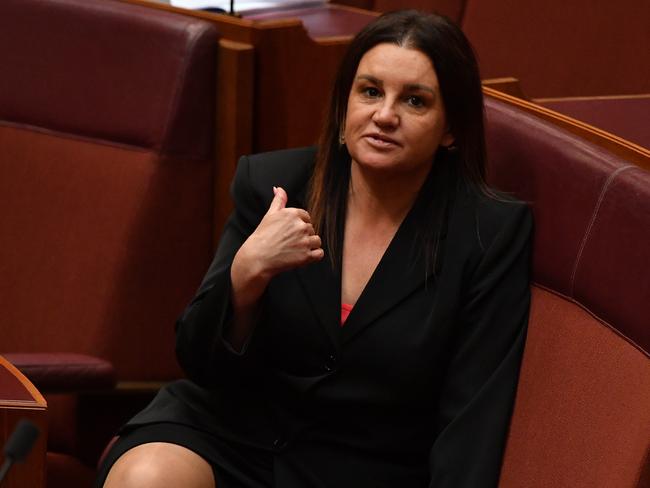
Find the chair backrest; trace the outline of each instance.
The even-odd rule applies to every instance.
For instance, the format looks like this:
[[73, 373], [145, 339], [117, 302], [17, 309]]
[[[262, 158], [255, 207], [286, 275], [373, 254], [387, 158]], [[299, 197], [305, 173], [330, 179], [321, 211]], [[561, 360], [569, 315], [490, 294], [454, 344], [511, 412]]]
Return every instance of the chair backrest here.
[[650, 62], [648, 62], [647, 47], [650, 43], [650, 29], [647, 22], [650, 17], [650, 3], [645, 0], [622, 0], [615, 2], [595, 2], [590, 0], [521, 2], [506, 0], [466, 0], [462, 21], [462, 28], [476, 49], [483, 78], [513, 76], [521, 80], [524, 91], [530, 97], [579, 96], [650, 92]]
[[110, 0], [1, 0], [0, 5], [0, 211], [0, 351], [64, 351], [91, 354], [110, 360], [116, 367], [119, 380], [164, 380], [179, 374], [173, 352], [174, 320], [194, 291], [210, 259], [213, 242], [213, 171], [216, 62], [218, 38], [215, 28], [204, 21]]
[[583, 486], [605, 486], [615, 488], [640, 488], [650, 483], [650, 280], [648, 249], [650, 238], [650, 173], [572, 134], [504, 102], [488, 97], [486, 101], [490, 180], [493, 185], [531, 203], [535, 219], [533, 262], [533, 295], [528, 336], [512, 423], [499, 487], [556, 488]]

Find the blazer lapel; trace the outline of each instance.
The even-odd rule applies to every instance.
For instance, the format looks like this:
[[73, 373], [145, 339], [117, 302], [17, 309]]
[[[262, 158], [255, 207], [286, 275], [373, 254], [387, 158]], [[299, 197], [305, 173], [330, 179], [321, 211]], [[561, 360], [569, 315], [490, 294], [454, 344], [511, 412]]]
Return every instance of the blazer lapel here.
[[402, 223], [388, 247], [342, 328], [342, 343], [348, 342], [379, 317], [397, 305], [417, 288], [422, 285], [426, 278], [424, 258], [416, 246], [417, 228], [413, 211], [411, 211]]
[[341, 304], [340, 300], [341, 294], [341, 275], [340, 268], [333, 270], [328, 256], [328, 252], [325, 248], [325, 258], [320, 261], [298, 269], [296, 272], [310, 302], [311, 306], [337, 351], [340, 347], [341, 329]]

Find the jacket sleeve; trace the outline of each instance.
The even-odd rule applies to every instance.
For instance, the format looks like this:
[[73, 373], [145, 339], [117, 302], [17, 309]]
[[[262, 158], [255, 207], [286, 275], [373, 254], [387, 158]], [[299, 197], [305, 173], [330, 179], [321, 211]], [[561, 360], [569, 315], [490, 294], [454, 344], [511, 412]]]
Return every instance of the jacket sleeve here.
[[253, 192], [251, 184], [249, 159], [243, 156], [239, 161], [231, 188], [231, 192], [235, 208], [225, 226], [214, 258], [195, 296], [176, 323], [176, 353], [178, 361], [188, 377], [195, 382], [207, 387], [224, 379], [227, 371], [229, 375], [246, 366], [253, 354], [247, 344], [241, 352], [235, 352], [223, 338], [232, 318], [230, 269], [233, 259], [239, 248], [258, 225], [265, 211], [261, 198]]
[[438, 434], [430, 452], [431, 488], [496, 488], [513, 405], [526, 335], [530, 299], [529, 278], [532, 219], [529, 209], [524, 204], [509, 203], [505, 205], [507, 212], [498, 218], [500, 226], [491, 242], [486, 244], [479, 262], [465, 286], [459, 314], [458, 331], [440, 395], [438, 415]]

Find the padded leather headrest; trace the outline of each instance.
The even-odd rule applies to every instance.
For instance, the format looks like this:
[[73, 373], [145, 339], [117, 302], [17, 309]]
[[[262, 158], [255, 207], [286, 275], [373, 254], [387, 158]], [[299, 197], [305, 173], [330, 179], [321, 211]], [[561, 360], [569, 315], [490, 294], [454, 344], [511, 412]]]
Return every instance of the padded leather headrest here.
[[[0, 5], [0, 59], [3, 65], [0, 80], [0, 123], [35, 126], [41, 129], [196, 157], [204, 157], [212, 152], [210, 140], [214, 127], [217, 32], [211, 24], [192, 18], [111, 0], [1, 0]], [[197, 132], [201, 133], [200, 144], [196, 144]]]

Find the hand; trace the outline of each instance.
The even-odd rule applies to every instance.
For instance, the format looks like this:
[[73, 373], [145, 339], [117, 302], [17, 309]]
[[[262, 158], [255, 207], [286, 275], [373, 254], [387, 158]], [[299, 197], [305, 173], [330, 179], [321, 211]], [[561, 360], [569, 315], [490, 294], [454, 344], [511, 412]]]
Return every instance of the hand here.
[[322, 259], [324, 255], [320, 237], [315, 234], [308, 211], [297, 208], [286, 208], [287, 195], [283, 188], [274, 188], [274, 197], [267, 212], [256, 229], [243, 244], [235, 256], [231, 270], [231, 277], [234, 291], [239, 295], [235, 301], [242, 305], [248, 305], [256, 301], [263, 292], [271, 278], [277, 274]]

